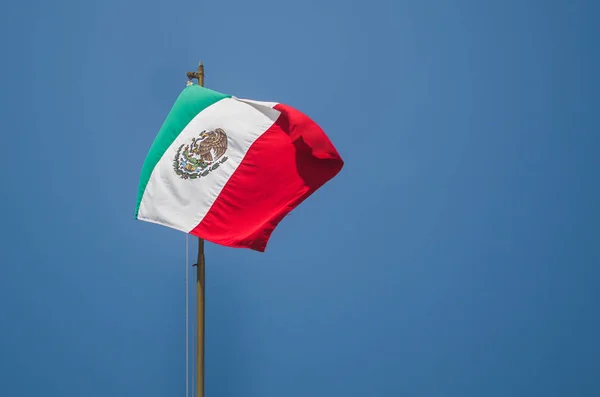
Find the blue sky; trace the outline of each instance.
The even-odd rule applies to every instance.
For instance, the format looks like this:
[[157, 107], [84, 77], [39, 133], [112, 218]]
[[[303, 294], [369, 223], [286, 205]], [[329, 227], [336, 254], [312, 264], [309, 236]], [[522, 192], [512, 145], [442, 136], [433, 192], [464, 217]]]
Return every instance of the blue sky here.
[[206, 396], [335, 396], [552, 397], [600, 395], [600, 336], [599, 143], [598, 103], [600, 59], [597, 1], [340, 1], [118, 1], [86, 2], [70, 0], [20, 2], [9, 0], [0, 5], [1, 88], [0, 107], [4, 155], [0, 157], [2, 219], [0, 261], [0, 391], [4, 397], [184, 396], [184, 312], [185, 234], [133, 219], [139, 174], [145, 155], [173, 101], [185, 85], [185, 73], [204, 60], [207, 87], [241, 97], [286, 103], [307, 113], [324, 128], [346, 162], [343, 171], [281, 223], [264, 254], [207, 244]]

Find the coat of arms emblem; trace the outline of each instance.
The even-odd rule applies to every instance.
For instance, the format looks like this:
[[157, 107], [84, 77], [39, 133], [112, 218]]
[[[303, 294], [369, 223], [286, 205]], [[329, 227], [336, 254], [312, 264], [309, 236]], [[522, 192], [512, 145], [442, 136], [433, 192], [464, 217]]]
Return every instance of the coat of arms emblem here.
[[175, 156], [173, 165], [176, 174], [183, 179], [194, 179], [207, 176], [212, 171], [216, 169], [228, 159], [225, 155], [228, 146], [227, 135], [223, 129], [218, 128], [214, 130], [203, 131], [189, 143], [180, 145]]

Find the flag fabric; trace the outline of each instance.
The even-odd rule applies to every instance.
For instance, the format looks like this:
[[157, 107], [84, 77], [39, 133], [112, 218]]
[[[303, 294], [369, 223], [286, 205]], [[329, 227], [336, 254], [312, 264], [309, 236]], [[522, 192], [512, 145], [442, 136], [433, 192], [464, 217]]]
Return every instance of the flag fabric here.
[[177, 98], [153, 142], [142, 167], [135, 215], [136, 219], [161, 225], [185, 232], [224, 246], [250, 249], [263, 252], [273, 231], [283, 218], [342, 169], [343, 161], [324, 131], [312, 120], [298, 110], [284, 104], [235, 98], [197, 85], [190, 85], [183, 90]]

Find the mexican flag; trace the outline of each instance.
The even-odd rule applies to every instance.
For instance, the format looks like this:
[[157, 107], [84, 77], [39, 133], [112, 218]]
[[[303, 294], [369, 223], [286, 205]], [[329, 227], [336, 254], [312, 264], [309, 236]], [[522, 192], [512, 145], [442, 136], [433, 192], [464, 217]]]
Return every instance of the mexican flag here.
[[263, 252], [274, 229], [286, 215], [342, 169], [343, 161], [323, 130], [311, 119], [299, 111], [284, 104], [241, 99], [196, 85], [190, 85], [183, 90], [173, 105], [149, 150], [141, 172], [135, 217], [140, 220], [158, 224], [188, 233], [220, 245], [250, 249]]

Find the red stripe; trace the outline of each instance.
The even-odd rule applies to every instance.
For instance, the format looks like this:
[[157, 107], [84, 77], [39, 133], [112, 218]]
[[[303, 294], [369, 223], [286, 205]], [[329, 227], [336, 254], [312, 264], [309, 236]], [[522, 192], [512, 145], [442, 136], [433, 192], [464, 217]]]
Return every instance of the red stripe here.
[[278, 104], [274, 108], [282, 112], [277, 121], [253, 143], [240, 165], [228, 181], [211, 208], [200, 224], [189, 233], [211, 242], [230, 247], [249, 248], [263, 253], [274, 229], [285, 216], [320, 187], [335, 176], [343, 166], [343, 161], [333, 145], [320, 127], [309, 118], [297, 110], [285, 105]]

